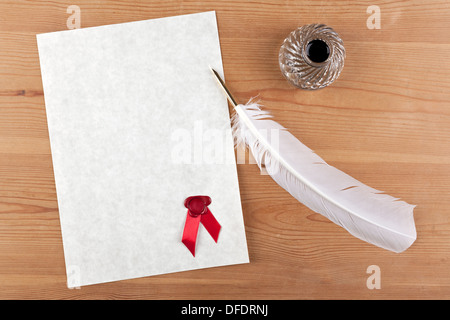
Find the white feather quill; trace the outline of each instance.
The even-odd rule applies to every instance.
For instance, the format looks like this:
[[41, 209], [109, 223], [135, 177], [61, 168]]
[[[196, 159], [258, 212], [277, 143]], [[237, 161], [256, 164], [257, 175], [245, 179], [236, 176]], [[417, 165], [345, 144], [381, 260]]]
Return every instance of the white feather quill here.
[[303, 144], [283, 127], [275, 121], [271, 120], [272, 116], [266, 111], [262, 110], [258, 104], [251, 101], [245, 105], [237, 104], [229, 92], [220, 76], [213, 70], [215, 75], [234, 107], [235, 113], [232, 118], [232, 128], [236, 144], [242, 144], [248, 147], [260, 168], [265, 167], [269, 175], [295, 198], [312, 210], [323, 215], [336, 224], [346, 229], [349, 233], [358, 238], [390, 251], [401, 252], [407, 249], [416, 239], [416, 230], [413, 215], [414, 206], [370, 187], [355, 179], [334, 167], [327, 164], [324, 160]]

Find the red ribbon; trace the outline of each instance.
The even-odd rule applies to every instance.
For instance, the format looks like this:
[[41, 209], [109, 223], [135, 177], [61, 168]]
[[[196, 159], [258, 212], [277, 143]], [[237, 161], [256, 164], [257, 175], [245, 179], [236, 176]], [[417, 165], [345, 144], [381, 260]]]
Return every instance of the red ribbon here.
[[211, 203], [211, 198], [208, 196], [191, 196], [185, 200], [184, 204], [188, 211], [182, 238], [182, 241], [195, 258], [195, 248], [198, 230], [200, 221], [217, 244], [219, 234], [221, 227], [207, 206]]

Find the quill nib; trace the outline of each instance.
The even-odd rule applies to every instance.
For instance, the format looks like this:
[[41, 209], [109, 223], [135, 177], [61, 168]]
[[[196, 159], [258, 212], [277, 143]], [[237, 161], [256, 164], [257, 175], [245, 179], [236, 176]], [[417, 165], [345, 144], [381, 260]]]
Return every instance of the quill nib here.
[[214, 75], [221, 87], [224, 91], [228, 99], [234, 108], [238, 105], [236, 102], [236, 101], [226, 86], [223, 80], [220, 76], [216, 70], [214, 70], [210, 65], [209, 67], [210, 69]]

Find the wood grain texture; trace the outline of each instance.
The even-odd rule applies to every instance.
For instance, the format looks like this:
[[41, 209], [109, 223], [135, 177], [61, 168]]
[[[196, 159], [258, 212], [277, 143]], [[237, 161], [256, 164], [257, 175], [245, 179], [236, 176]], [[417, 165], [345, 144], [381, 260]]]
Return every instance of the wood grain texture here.
[[[1, 0], [0, 8], [0, 299], [446, 299], [450, 298], [450, 128], [450, 42], [447, 32], [450, 27], [450, 3], [446, 1], [279, 1], [275, 0], [243, 1], [175, 1], [113, 0], [39, 1]], [[36, 33], [66, 30], [67, 7], [73, 3], [81, 7], [81, 28], [212, 10], [216, 10], [226, 79], [230, 89], [241, 103], [258, 94], [263, 104], [272, 111], [278, 121], [331, 164], [371, 186], [416, 205], [415, 216], [418, 239], [407, 251], [398, 255], [376, 247], [350, 236], [346, 231], [311, 211], [291, 197], [267, 176], [259, 174], [256, 165], [240, 164], [238, 169], [250, 259], [250, 264], [191, 271], [83, 287], [79, 289], [67, 289], [61, 234], [36, 40]], [[347, 52], [345, 67], [339, 79], [330, 87], [312, 92], [292, 88], [279, 72], [277, 57], [281, 42], [295, 27], [314, 22], [324, 23], [333, 27], [343, 38]], [[381, 8], [381, 30], [370, 30], [366, 27], [367, 7], [374, 4]], [[381, 290], [368, 290], [366, 268], [377, 264], [381, 271]]]

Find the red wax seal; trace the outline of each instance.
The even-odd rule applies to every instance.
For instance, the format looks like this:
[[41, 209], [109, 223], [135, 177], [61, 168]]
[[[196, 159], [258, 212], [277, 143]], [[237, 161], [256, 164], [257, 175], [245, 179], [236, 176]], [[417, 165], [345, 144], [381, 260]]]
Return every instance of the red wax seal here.
[[218, 237], [221, 227], [211, 212], [208, 207], [212, 201], [209, 196], [193, 196], [186, 198], [184, 204], [188, 211], [182, 238], [182, 241], [195, 258], [195, 247], [199, 224], [202, 223], [216, 243], [218, 241]]
[[211, 198], [208, 196], [191, 196], [186, 199], [184, 204], [187, 209], [188, 209], [188, 213], [192, 216], [196, 216], [201, 214], [205, 214], [207, 211], [207, 206], [212, 203], [211, 202]]

